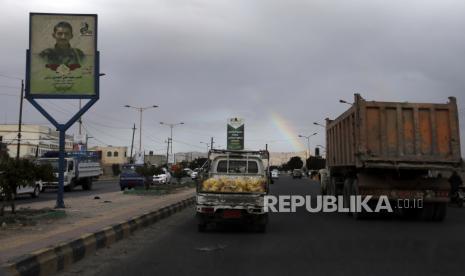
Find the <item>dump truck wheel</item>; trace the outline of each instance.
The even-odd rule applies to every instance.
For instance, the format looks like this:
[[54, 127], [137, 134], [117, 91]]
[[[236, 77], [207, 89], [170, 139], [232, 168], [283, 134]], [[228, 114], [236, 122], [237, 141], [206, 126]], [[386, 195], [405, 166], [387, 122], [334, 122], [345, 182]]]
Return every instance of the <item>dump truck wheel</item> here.
[[[355, 178], [352, 182], [351, 189], [351, 195], [356, 196], [360, 195], [359, 194], [358, 180], [356, 179]], [[352, 212], [352, 216], [357, 220], [361, 220], [366, 218], [367, 216], [367, 214], [365, 210], [361, 210], [360, 212]]]
[[343, 191], [343, 207], [348, 208], [350, 207], [350, 200], [351, 188], [353, 180], [354, 179], [348, 178], [346, 178], [344, 182]]
[[256, 226], [257, 232], [260, 233], [266, 233], [267, 228], [267, 224], [259, 224], [257, 225]]
[[331, 178], [330, 180], [329, 187], [327, 187], [327, 195], [335, 196], [336, 194], [336, 180], [335, 178]]
[[205, 232], [206, 230], [206, 225], [207, 227], [206, 223], [199, 223], [197, 228], [198, 230], [198, 232]]
[[428, 221], [433, 220], [435, 210], [433, 203], [428, 203], [430, 202], [426, 203], [425, 203], [422, 209], [422, 211], [421, 215], [423, 219]]
[[434, 211], [433, 214], [432, 220], [435, 221], [442, 221], [445, 219], [447, 212], [447, 203], [434, 203], [433, 208]]

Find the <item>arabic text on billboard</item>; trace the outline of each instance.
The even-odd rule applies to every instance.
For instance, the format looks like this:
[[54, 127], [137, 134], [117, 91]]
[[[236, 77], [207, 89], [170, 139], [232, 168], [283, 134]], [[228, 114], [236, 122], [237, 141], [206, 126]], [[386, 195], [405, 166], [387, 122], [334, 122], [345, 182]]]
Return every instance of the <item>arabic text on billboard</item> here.
[[240, 118], [232, 118], [228, 120], [227, 131], [227, 149], [230, 150], [243, 150], [244, 148], [244, 120]]

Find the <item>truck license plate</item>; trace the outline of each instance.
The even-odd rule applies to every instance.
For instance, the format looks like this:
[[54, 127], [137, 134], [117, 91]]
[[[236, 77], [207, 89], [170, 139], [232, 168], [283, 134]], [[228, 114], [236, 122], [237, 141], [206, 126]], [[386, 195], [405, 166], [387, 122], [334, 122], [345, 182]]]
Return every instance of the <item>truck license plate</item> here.
[[223, 218], [241, 218], [241, 211], [239, 210], [224, 210], [223, 213]]

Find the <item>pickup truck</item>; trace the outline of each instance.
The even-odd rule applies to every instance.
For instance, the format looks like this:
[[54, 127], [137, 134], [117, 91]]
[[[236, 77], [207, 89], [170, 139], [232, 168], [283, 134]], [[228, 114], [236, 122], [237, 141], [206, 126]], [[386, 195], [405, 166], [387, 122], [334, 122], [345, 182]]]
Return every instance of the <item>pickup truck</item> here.
[[[209, 152], [207, 161], [199, 174], [200, 179], [198, 180], [196, 199], [196, 214], [198, 221], [198, 231], [203, 232], [210, 223], [219, 223], [236, 222], [250, 225], [254, 225], [259, 232], [265, 232], [268, 221], [268, 215], [264, 209], [264, 197], [268, 194], [269, 188], [269, 173], [266, 169], [269, 163], [269, 155], [268, 151], [244, 151], [222, 150], [211, 149]], [[267, 160], [267, 166], [264, 165], [264, 160]]]
[[[98, 178], [101, 174], [101, 167], [99, 162], [97, 162], [91, 158], [89, 158], [82, 156], [67, 154], [69, 156], [65, 158], [64, 183], [64, 187], [65, 191], [69, 191], [73, 190], [75, 186], [81, 185], [84, 190], [91, 190], [92, 186], [93, 180]], [[51, 164], [54, 169], [55, 173], [55, 177], [59, 178], [58, 177], [58, 158], [54, 157], [44, 157], [37, 160], [38, 163], [46, 163]], [[58, 188], [58, 181], [53, 181], [51, 182], [43, 182], [42, 191], [48, 188]]]

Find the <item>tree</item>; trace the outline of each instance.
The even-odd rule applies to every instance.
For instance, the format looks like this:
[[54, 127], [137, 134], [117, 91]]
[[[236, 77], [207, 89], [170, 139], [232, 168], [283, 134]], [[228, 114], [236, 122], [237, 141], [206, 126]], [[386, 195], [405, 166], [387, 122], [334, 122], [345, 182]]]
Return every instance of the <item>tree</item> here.
[[0, 216], [4, 216], [4, 210], [5, 206], [10, 205], [11, 207], [12, 213], [15, 213], [15, 205], [14, 201], [17, 189], [20, 186], [30, 186], [35, 185], [35, 181], [39, 180], [48, 181], [53, 181], [54, 178], [52, 165], [48, 164], [38, 165], [27, 159], [20, 159], [16, 160], [9, 157], [7, 153], [3, 152], [0, 152], [0, 196], [3, 200], [0, 210]]
[[197, 158], [190, 163], [190, 168], [193, 169], [199, 168], [203, 166], [204, 164], [208, 159], [203, 157], [198, 157], [200, 158]]
[[301, 158], [297, 156], [293, 156], [295, 157], [291, 157], [287, 164], [288, 168], [292, 170], [295, 169], [301, 169], [303, 165], [303, 162]]
[[176, 178], [178, 183], [182, 182], [181, 181], [181, 178], [187, 176], [187, 174], [184, 170], [183, 166], [180, 164], [176, 164], [171, 167], [172, 174], [173, 172], [173, 177], [175, 177]]
[[312, 156], [311, 157], [307, 159], [306, 165], [307, 169], [312, 170], [319, 170], [325, 168], [326, 164], [326, 159], [320, 157]]
[[136, 173], [144, 177], [144, 186], [147, 191], [150, 187], [151, 182], [152, 183], [154, 174], [155, 175], [162, 174], [163, 172], [162, 168], [161, 167], [151, 166], [145, 163], [143, 166], [137, 166], [136, 169]]

